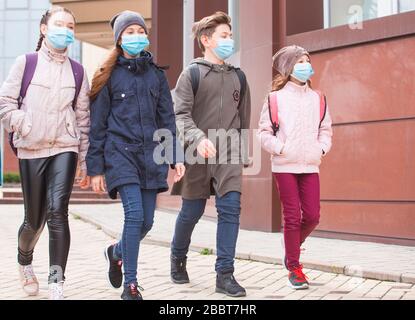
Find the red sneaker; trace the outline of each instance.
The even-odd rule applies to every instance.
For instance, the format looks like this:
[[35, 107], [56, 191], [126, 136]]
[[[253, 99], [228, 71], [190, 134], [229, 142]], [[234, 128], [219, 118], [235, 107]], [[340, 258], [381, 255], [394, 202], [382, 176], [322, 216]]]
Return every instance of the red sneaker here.
[[288, 286], [296, 290], [307, 289], [309, 288], [309, 285], [307, 277], [303, 272], [303, 267], [301, 264], [299, 267], [289, 272], [288, 279]]

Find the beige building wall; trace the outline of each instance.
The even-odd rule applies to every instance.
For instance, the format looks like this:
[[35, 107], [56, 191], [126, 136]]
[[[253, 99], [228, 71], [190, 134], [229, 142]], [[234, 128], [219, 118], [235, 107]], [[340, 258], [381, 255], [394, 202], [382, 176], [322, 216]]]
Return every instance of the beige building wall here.
[[86, 70], [87, 75], [90, 82], [91, 83], [92, 78], [95, 72], [101, 65], [107, 56], [109, 54], [110, 50], [86, 42], [82, 42], [82, 63]]
[[149, 28], [151, 28], [151, 18], [152, 0], [51, 0], [51, 3], [55, 5], [59, 5], [69, 9], [75, 14], [77, 23], [76, 28], [78, 39], [85, 42], [92, 43], [99, 46], [108, 48], [113, 45], [113, 34], [109, 24], [110, 19], [117, 13], [126, 10], [130, 10], [140, 12], [143, 16]]

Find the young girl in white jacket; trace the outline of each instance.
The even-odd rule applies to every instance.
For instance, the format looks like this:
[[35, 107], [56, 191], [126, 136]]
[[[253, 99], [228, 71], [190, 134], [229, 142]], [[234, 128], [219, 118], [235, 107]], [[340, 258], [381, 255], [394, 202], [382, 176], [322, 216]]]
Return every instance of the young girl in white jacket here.
[[36, 53], [19, 56], [0, 89], [0, 119], [5, 128], [12, 136], [13, 145], [17, 150], [24, 202], [24, 219], [18, 233], [17, 257], [19, 274], [22, 288], [27, 295], [34, 296], [39, 294], [39, 283], [32, 265], [34, 251], [46, 223], [49, 230], [49, 258], [50, 270], [48, 279], [50, 300], [60, 300], [64, 298], [63, 289], [71, 239], [68, 218], [68, 207], [78, 163], [80, 168], [81, 187], [85, 188], [89, 186], [89, 178], [86, 174], [86, 164], [85, 159], [89, 143], [90, 118], [89, 111], [89, 83], [83, 67], [68, 57], [68, 45], [74, 41], [75, 18], [72, 12], [65, 8], [54, 6], [43, 15], [40, 24], [40, 36]]
[[307, 289], [309, 284], [300, 264], [300, 249], [301, 245], [319, 223], [320, 211], [320, 196], [319, 167], [321, 160], [330, 150], [332, 142], [332, 121], [326, 103], [325, 96], [311, 88], [310, 78], [315, 73], [310, 62], [310, 54], [304, 49], [298, 46], [287, 46], [277, 52], [273, 58], [274, 67], [277, 71], [268, 100], [263, 107], [259, 124], [258, 137], [263, 148], [271, 154], [273, 175], [279, 191], [280, 200], [283, 206], [285, 255], [283, 262], [289, 271], [288, 280], [288, 285], [295, 289]]

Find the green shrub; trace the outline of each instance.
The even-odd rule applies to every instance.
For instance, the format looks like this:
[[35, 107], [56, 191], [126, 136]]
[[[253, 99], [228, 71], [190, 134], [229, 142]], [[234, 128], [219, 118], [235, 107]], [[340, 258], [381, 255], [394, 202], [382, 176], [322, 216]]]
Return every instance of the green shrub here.
[[201, 250], [200, 254], [203, 255], [209, 255], [213, 254], [213, 250], [212, 250], [208, 248], [205, 248]]
[[20, 183], [20, 175], [17, 173], [4, 173], [3, 179], [4, 183]]

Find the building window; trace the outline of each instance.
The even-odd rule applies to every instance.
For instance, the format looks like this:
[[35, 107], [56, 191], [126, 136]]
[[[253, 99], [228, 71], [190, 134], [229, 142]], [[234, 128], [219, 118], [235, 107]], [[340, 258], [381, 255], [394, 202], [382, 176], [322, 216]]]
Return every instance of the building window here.
[[399, 12], [401, 13], [415, 10], [415, 1], [413, 0], [399, 0], [398, 4]]
[[28, 1], [29, 0], [7, 0], [6, 3], [6, 8], [9, 9], [28, 9], [29, 4]]
[[368, 20], [392, 15], [415, 10], [415, 0], [324, 0], [324, 27], [329, 28], [348, 24], [353, 25], [361, 23]]

